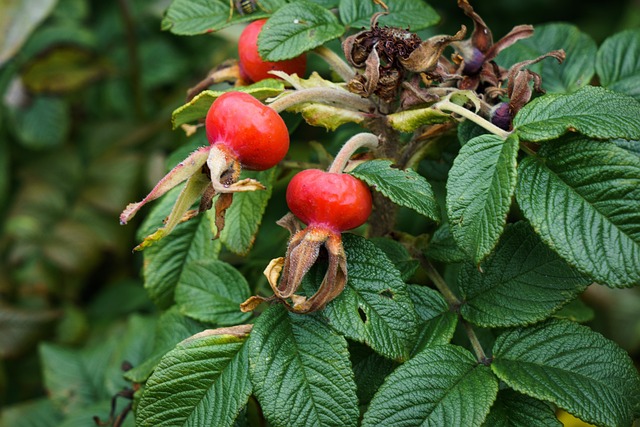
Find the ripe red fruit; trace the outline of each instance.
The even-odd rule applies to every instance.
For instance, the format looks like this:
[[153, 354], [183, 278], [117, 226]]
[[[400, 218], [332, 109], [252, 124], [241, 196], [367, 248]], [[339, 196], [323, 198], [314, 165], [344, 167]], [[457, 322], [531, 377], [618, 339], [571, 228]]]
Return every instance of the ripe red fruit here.
[[370, 190], [362, 181], [348, 174], [326, 172], [315, 169], [307, 169], [294, 176], [288, 186], [286, 193], [286, 201], [292, 213], [307, 225], [325, 227], [334, 232], [340, 232], [355, 228], [363, 224], [370, 215], [372, 208], [372, 198]]
[[274, 166], [284, 158], [289, 148], [289, 137], [288, 130], [283, 120], [277, 112], [261, 103], [249, 94], [241, 92], [228, 92], [217, 98], [211, 106], [206, 117], [205, 124], [207, 137], [211, 145], [224, 146], [230, 150], [232, 154], [242, 165], [246, 169], [259, 171], [268, 169]]
[[253, 22], [246, 27], [239, 38], [238, 47], [239, 60], [241, 73], [252, 81], [257, 82], [269, 78], [277, 78], [273, 75], [267, 72], [276, 70], [291, 74], [295, 73], [301, 77], [304, 75], [306, 68], [306, 54], [292, 59], [275, 62], [264, 61], [258, 53], [257, 38], [267, 19], [262, 19]]

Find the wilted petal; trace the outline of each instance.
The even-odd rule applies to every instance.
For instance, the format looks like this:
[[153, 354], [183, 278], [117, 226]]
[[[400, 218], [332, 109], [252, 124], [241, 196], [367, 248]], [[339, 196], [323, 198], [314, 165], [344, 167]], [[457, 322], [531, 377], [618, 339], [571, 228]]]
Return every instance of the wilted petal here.
[[534, 31], [533, 27], [529, 25], [518, 25], [511, 30], [508, 34], [503, 37], [494, 44], [486, 51], [485, 58], [486, 61], [489, 61], [493, 59], [503, 50], [512, 45], [519, 40], [528, 38], [533, 35]]
[[461, 25], [461, 29], [453, 36], [445, 35], [434, 36], [424, 41], [409, 55], [407, 59], [400, 58], [400, 62], [406, 70], [414, 72], [427, 72], [433, 70], [438, 64], [439, 59], [446, 47], [453, 42], [462, 40], [466, 33], [466, 27]]

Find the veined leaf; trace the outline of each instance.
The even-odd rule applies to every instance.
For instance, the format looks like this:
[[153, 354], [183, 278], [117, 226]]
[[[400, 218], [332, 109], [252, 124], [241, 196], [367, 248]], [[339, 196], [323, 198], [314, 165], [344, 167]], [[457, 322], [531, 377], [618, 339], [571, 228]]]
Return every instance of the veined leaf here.
[[420, 322], [418, 329], [418, 334], [412, 354], [415, 354], [427, 347], [442, 345], [448, 344], [453, 337], [458, 320], [457, 314], [449, 310], [449, 306], [439, 292], [424, 286], [414, 285], [409, 285], [408, 289]]
[[222, 326], [241, 324], [248, 320], [251, 314], [240, 312], [240, 304], [250, 296], [250, 290], [247, 281], [237, 270], [227, 263], [215, 260], [199, 260], [187, 264], [182, 273], [175, 291], [175, 300], [182, 313], [197, 320]]
[[348, 268], [348, 280], [345, 288], [341, 295], [327, 305], [324, 312], [332, 327], [350, 339], [367, 344], [378, 353], [395, 360], [407, 360], [416, 331], [416, 315], [405, 284], [401, 279], [400, 274], [382, 251], [362, 237], [346, 234], [342, 238], [347, 258]]
[[433, 425], [444, 426], [479, 426], [486, 417], [498, 391], [498, 381], [487, 366], [479, 364], [470, 352], [460, 347], [448, 345], [426, 348], [410, 360], [399, 367], [389, 376], [373, 398], [362, 422], [363, 427], [384, 426], [407, 427]]
[[251, 379], [265, 416], [272, 426], [285, 427], [303, 424], [318, 426], [356, 426], [359, 415], [355, 383], [345, 339], [315, 317], [288, 313], [282, 306], [272, 306], [257, 319], [248, 343]]
[[[144, 260], [143, 275], [145, 281], [144, 286], [152, 300], [161, 308], [166, 308], [172, 304], [174, 296], [174, 291], [186, 264], [193, 260], [204, 259], [216, 259], [220, 249], [220, 242], [212, 240], [211, 223], [207, 214], [202, 214], [191, 220], [179, 225], [172, 233], [148, 248], [143, 253]], [[176, 189], [163, 196], [145, 219], [138, 231], [138, 235], [146, 236], [149, 230], [155, 229], [169, 213], [180, 190]]]
[[411, 169], [402, 170], [392, 167], [392, 162], [387, 160], [372, 160], [360, 164], [354, 169], [350, 173], [368, 184], [398, 205], [407, 207], [437, 222], [440, 220], [440, 214], [434, 194], [430, 184], [426, 179]]
[[529, 324], [544, 319], [581, 293], [591, 281], [570, 266], [554, 252], [545, 245], [525, 221], [507, 227], [495, 251], [482, 265], [482, 273], [474, 264], [467, 264], [462, 268], [458, 277], [458, 284], [463, 297], [463, 304], [460, 311], [465, 319], [475, 324], [486, 327], [505, 327]]
[[363, 344], [352, 342], [349, 345], [350, 357], [357, 387], [357, 395], [360, 406], [368, 405], [371, 400], [388, 375], [398, 366], [398, 363], [382, 356], [375, 352], [369, 347]]
[[498, 337], [493, 349], [494, 358], [491, 367], [498, 377], [515, 390], [533, 397], [551, 402], [589, 423], [610, 427], [631, 425], [634, 411], [640, 401], [640, 379], [637, 371], [626, 352], [610, 341], [586, 327], [568, 321], [552, 320], [527, 328], [510, 330]]
[[506, 217], [509, 210], [516, 183], [516, 158], [518, 150], [518, 138], [513, 135], [505, 140], [495, 135], [481, 135], [469, 141], [462, 147], [451, 168], [447, 182], [447, 210], [451, 232], [458, 246], [478, 263], [488, 255], [497, 243], [506, 223]]
[[414, 274], [419, 266], [419, 262], [413, 258], [405, 246], [398, 242], [389, 238], [377, 237], [379, 238], [370, 238], [369, 241], [375, 244], [378, 248], [382, 250], [400, 273], [403, 280], [406, 281]]
[[445, 223], [440, 226], [434, 233], [424, 253], [428, 258], [447, 263], [458, 263], [469, 259], [469, 255], [458, 246], [452, 235], [449, 224]]
[[292, 58], [323, 44], [328, 41], [339, 37], [344, 33], [345, 29], [330, 11], [317, 4], [306, 1], [297, 1], [286, 5], [276, 11], [265, 24], [258, 38], [259, 55], [267, 61], [278, 61]]
[[531, 157], [524, 159], [519, 168], [519, 177], [516, 193], [517, 200], [524, 214], [545, 243], [576, 268], [601, 283], [614, 287], [627, 287], [640, 283], [640, 181], [640, 159], [611, 143], [577, 138], [548, 145], [539, 151], [539, 157]]
[[284, 90], [284, 84], [281, 80], [271, 79], [266, 79], [248, 86], [234, 87], [226, 91], [220, 91], [206, 90], [195, 96], [192, 100], [173, 111], [172, 116], [172, 127], [175, 129], [184, 124], [190, 123], [196, 120], [205, 118], [211, 105], [218, 97], [227, 92], [234, 91], [246, 92], [257, 99], [262, 100], [276, 96]]
[[629, 96], [600, 87], [586, 86], [570, 95], [551, 94], [540, 97], [527, 104], [515, 117], [513, 123], [515, 130], [522, 140], [539, 142], [552, 140], [559, 137], [568, 132], [577, 132], [589, 137], [600, 139], [612, 139], [619, 138], [636, 140], [640, 139], [640, 102]]
[[276, 168], [272, 168], [268, 170], [259, 172], [244, 172], [241, 177], [243, 179], [249, 177], [257, 180], [263, 184], [266, 188], [265, 190], [235, 193], [233, 197], [233, 203], [226, 213], [226, 223], [224, 228], [220, 234], [220, 239], [225, 246], [231, 251], [240, 255], [246, 255], [252, 247], [268, 202], [272, 194], [276, 173]]
[[229, 0], [173, 0], [168, 8], [162, 21], [162, 30], [169, 30], [173, 33], [179, 35], [194, 35], [214, 32], [230, 25], [242, 22], [246, 22], [266, 17], [269, 15], [263, 8], [259, 8], [253, 13], [244, 15], [240, 14]]
[[[436, 24], [441, 19], [436, 11], [423, 0], [393, 0], [387, 4], [389, 8], [389, 14], [379, 18], [379, 24], [394, 27], [406, 28], [410, 27], [412, 31], [424, 29]], [[343, 23], [349, 27], [357, 29], [361, 27], [369, 27], [371, 17], [374, 13], [383, 11], [384, 10], [373, 2], [354, 0], [342, 0], [339, 7], [340, 17]]]
[[549, 93], [570, 93], [588, 84], [594, 75], [594, 60], [597, 50], [596, 43], [589, 35], [580, 31], [578, 27], [564, 23], [554, 23], [542, 25], [536, 25], [533, 36], [519, 41], [513, 45], [501, 52], [497, 59], [498, 64], [507, 68], [518, 62], [532, 59], [554, 50], [563, 49], [566, 53], [566, 58], [561, 65], [554, 60], [546, 59], [527, 68], [541, 75], [542, 79], [542, 87]]
[[608, 38], [603, 42], [598, 51], [596, 59], [596, 69], [601, 85], [615, 91], [625, 93], [640, 101], [640, 30], [634, 29], [618, 33]]
[[136, 425], [157, 427], [168, 426], [233, 426], [235, 419], [251, 394], [252, 388], [248, 373], [249, 367], [247, 347], [245, 341], [250, 328], [244, 325], [241, 326], [205, 331], [183, 341], [165, 356], [147, 382], [136, 412]]
[[549, 404], [528, 396], [519, 393], [511, 389], [503, 389], [498, 394], [497, 400], [492, 407], [482, 427], [562, 427], [562, 423], [556, 418], [553, 407]]

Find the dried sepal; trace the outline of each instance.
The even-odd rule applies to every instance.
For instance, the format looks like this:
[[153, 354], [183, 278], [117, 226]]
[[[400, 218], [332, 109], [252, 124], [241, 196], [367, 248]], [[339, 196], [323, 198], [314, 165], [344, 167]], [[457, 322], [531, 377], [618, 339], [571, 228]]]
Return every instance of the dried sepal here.
[[428, 72], [435, 69], [444, 50], [447, 46], [453, 42], [462, 40], [466, 34], [466, 27], [463, 25], [459, 31], [454, 36], [446, 35], [440, 35], [434, 36], [424, 41], [414, 50], [410, 53], [406, 59], [400, 57], [400, 62], [406, 70], [414, 72]]
[[514, 64], [509, 70], [507, 76], [508, 81], [507, 88], [507, 93], [510, 99], [509, 104], [511, 108], [511, 112], [515, 115], [521, 108], [529, 102], [533, 93], [529, 83], [533, 81], [533, 90], [539, 92], [543, 92], [541, 85], [541, 77], [536, 73], [531, 71], [526, 68], [549, 57], [554, 58], [561, 64], [566, 57], [564, 50], [555, 50], [542, 55], [532, 60], [527, 60]]

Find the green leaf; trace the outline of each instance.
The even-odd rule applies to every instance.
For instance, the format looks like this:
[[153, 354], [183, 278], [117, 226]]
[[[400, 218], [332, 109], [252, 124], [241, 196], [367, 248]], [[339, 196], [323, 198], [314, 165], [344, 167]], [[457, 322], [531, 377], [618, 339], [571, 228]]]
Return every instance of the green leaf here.
[[0, 39], [0, 67], [18, 52], [29, 36], [38, 26], [53, 10], [58, 0], [33, 0], [29, 2], [25, 2], [21, 0], [5, 0], [0, 7], [0, 32], [3, 36]]
[[294, 58], [316, 47], [341, 36], [345, 30], [334, 15], [328, 10], [319, 5], [305, 1], [298, 1], [288, 4], [279, 9], [272, 15], [264, 26], [258, 37], [259, 55], [267, 61], [279, 61]]
[[482, 265], [482, 273], [473, 263], [467, 263], [458, 276], [458, 285], [463, 297], [463, 304], [459, 310], [465, 319], [480, 326], [489, 327], [506, 327], [530, 324], [544, 319], [584, 291], [591, 281], [570, 266], [554, 252], [545, 245], [525, 221], [507, 227], [495, 251]]
[[606, 39], [599, 48], [596, 59], [596, 69], [601, 85], [611, 90], [624, 93], [640, 100], [640, 30], [634, 29], [618, 33]]
[[275, 184], [276, 168], [272, 168], [268, 170], [260, 172], [244, 172], [241, 178], [252, 178], [257, 180], [263, 184], [267, 189], [258, 191], [236, 193], [233, 197], [233, 203], [226, 213], [226, 223], [224, 228], [220, 234], [220, 241], [231, 251], [240, 255], [246, 255], [252, 247], [257, 233], [259, 229], [268, 202], [270, 198]]
[[449, 224], [445, 223], [438, 228], [434, 233], [424, 253], [428, 258], [447, 263], [457, 263], [468, 260], [469, 256], [458, 245], [452, 236]]
[[543, 147], [539, 152], [539, 157], [528, 157], [521, 162], [516, 193], [517, 200], [524, 214], [545, 243], [571, 264], [600, 283], [613, 287], [625, 287], [640, 284], [640, 180], [640, 159], [611, 143], [579, 139], [572, 139]]
[[248, 93], [257, 99], [262, 100], [276, 96], [285, 90], [283, 81], [274, 79], [266, 79], [248, 86], [234, 87], [225, 91], [220, 91], [206, 90], [195, 96], [192, 100], [173, 111], [172, 116], [172, 126], [174, 130], [184, 124], [190, 123], [205, 118], [212, 104], [218, 97], [227, 92], [238, 91]]
[[428, 107], [430, 108], [425, 108], [402, 111], [388, 115], [387, 119], [389, 126], [401, 132], [411, 133], [423, 126], [450, 122], [453, 120], [450, 114]]
[[368, 240], [375, 244], [378, 248], [382, 250], [393, 263], [396, 268], [400, 273], [403, 280], [409, 279], [416, 271], [419, 266], [419, 262], [413, 258], [405, 246], [398, 242], [389, 238], [375, 237]]
[[319, 426], [357, 426], [359, 414], [355, 383], [345, 339], [315, 317], [288, 313], [282, 306], [272, 306], [257, 319], [248, 343], [251, 379], [254, 385], [256, 396], [269, 423], [276, 427], [292, 426], [301, 424]]
[[12, 405], [4, 406], [0, 414], [0, 426], [5, 427], [58, 427], [63, 418], [59, 411], [54, 406], [51, 399], [45, 398], [27, 401]]
[[124, 374], [125, 378], [133, 382], [142, 383], [146, 381], [158, 364], [164, 355], [171, 350], [181, 341], [205, 329], [205, 327], [200, 323], [184, 316], [179, 313], [177, 306], [173, 307], [161, 315], [156, 324], [151, 355], [143, 362], [135, 366]]
[[531, 327], [511, 330], [499, 336], [493, 349], [494, 358], [491, 367], [498, 377], [515, 390], [533, 397], [551, 402], [570, 413], [589, 423], [610, 427], [631, 425], [635, 406], [640, 402], [640, 379], [637, 371], [626, 352], [610, 341], [586, 327], [568, 321], [552, 320]]
[[505, 140], [495, 135], [481, 135], [469, 141], [462, 147], [451, 168], [447, 182], [447, 194], [446, 201], [448, 217], [452, 235], [459, 247], [478, 263], [488, 255], [496, 244], [504, 228], [516, 184], [516, 158], [518, 150], [518, 138], [512, 135]]
[[529, 69], [541, 75], [542, 79], [542, 86], [548, 93], [570, 93], [588, 84], [594, 75], [595, 63], [594, 59], [597, 51], [597, 45], [590, 36], [580, 31], [576, 26], [564, 23], [555, 23], [536, 26], [534, 36], [519, 41], [513, 45], [501, 52], [496, 61], [502, 66], [508, 68], [518, 62], [530, 60], [553, 50], [562, 49], [566, 51], [566, 58], [561, 65], [551, 59], [546, 59], [537, 64], [530, 65]]
[[[387, 3], [389, 10], [389, 14], [381, 17], [378, 22], [382, 26], [406, 28], [410, 27], [412, 31], [416, 31], [427, 28], [439, 22], [440, 18], [437, 12], [430, 6], [422, 0], [394, 0]], [[371, 16], [375, 13], [384, 11], [382, 8], [371, 1], [349, 0], [341, 0], [339, 8], [340, 17], [342, 22], [349, 27], [356, 28], [365, 27], [369, 28]]]
[[249, 375], [248, 349], [245, 343], [249, 328], [244, 326], [205, 331], [181, 342], [161, 360], [159, 365], [147, 382], [136, 412], [136, 425], [157, 427], [168, 426], [232, 426], [241, 409], [245, 406], [252, 391]]
[[10, 110], [13, 127], [21, 143], [26, 147], [33, 150], [50, 149], [61, 145], [67, 137], [70, 127], [70, 118], [69, 107], [66, 101], [60, 98], [49, 96], [37, 96], [26, 109], [20, 109]]
[[[216, 259], [220, 249], [220, 242], [212, 240], [213, 235], [208, 213], [199, 216], [176, 227], [171, 234], [146, 249], [143, 253], [144, 260], [143, 275], [145, 281], [144, 286], [153, 301], [161, 308], [166, 308], [172, 304], [174, 291], [186, 264], [193, 260], [204, 259]], [[160, 199], [145, 219], [138, 231], [138, 236], [145, 236], [155, 229], [169, 213], [179, 193], [179, 189], [175, 189]]]
[[433, 190], [426, 179], [411, 169], [402, 170], [394, 167], [390, 160], [372, 160], [360, 164], [354, 169], [350, 173], [363, 181], [397, 204], [411, 209], [437, 222], [440, 220], [440, 214]]
[[596, 139], [611, 139], [618, 138], [640, 140], [640, 103], [631, 97], [620, 93], [610, 91], [601, 87], [586, 86], [570, 95], [549, 94], [536, 99], [526, 105], [514, 118], [513, 125], [520, 138], [527, 141], [548, 141], [559, 137], [568, 132], [577, 132]]
[[553, 407], [547, 403], [519, 393], [511, 389], [504, 389], [499, 391], [497, 399], [482, 426], [485, 427], [562, 427], [562, 423], [556, 418]]
[[240, 304], [250, 297], [251, 293], [247, 281], [237, 270], [227, 263], [215, 260], [200, 260], [189, 263], [185, 266], [175, 291], [175, 300], [181, 311], [185, 315], [200, 321], [223, 326], [240, 324], [246, 322], [252, 314], [240, 312]]
[[357, 387], [357, 395], [360, 406], [368, 405], [371, 400], [388, 375], [399, 365], [395, 362], [376, 353], [367, 346], [359, 343], [349, 342], [350, 357]]
[[382, 355], [395, 360], [407, 360], [416, 331], [416, 315], [405, 284], [402, 280], [399, 273], [383, 252], [365, 239], [356, 235], [345, 234], [342, 239], [347, 258], [348, 272], [348, 280], [344, 291], [334, 300], [328, 304], [324, 311], [332, 327], [345, 336], [356, 341], [365, 343]]
[[553, 314], [554, 318], [571, 320], [572, 322], [585, 323], [594, 319], [595, 313], [593, 309], [583, 302], [579, 297], [568, 303]]
[[498, 392], [498, 381], [488, 367], [477, 363], [473, 355], [463, 348], [451, 345], [444, 345], [425, 349], [395, 370], [386, 380], [374, 397], [368, 410], [364, 415], [362, 427], [383, 426], [406, 427], [422, 425], [439, 425], [478, 426], [483, 422]]
[[[192, 35], [209, 33], [217, 31], [227, 26], [238, 23], [251, 21], [256, 19], [265, 18], [268, 14], [263, 7], [258, 7], [256, 11], [250, 14], [241, 15], [229, 0], [173, 0], [166, 12], [162, 22], [162, 30], [169, 30], [173, 33], [179, 35]], [[263, 0], [258, 3], [268, 3]]]
[[429, 347], [448, 344], [453, 337], [456, 327], [458, 319], [457, 314], [449, 310], [449, 306], [439, 292], [424, 286], [414, 285], [409, 285], [408, 290], [420, 322], [418, 329], [418, 334], [412, 354], [416, 354], [424, 348]]

